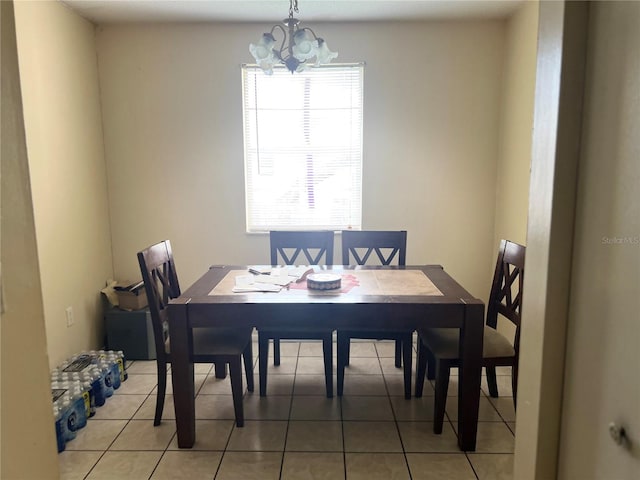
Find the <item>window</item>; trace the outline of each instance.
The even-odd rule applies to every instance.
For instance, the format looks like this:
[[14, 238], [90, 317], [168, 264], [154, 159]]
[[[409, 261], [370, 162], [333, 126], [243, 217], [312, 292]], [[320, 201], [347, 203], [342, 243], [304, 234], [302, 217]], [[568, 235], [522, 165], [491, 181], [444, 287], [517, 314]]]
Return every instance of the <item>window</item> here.
[[274, 69], [273, 75], [267, 75], [257, 66], [242, 66], [243, 86], [246, 218], [248, 232], [259, 232], [272, 230], [357, 229], [361, 228], [362, 196], [362, 106], [363, 64], [351, 65], [328, 65], [293, 74], [285, 69]]

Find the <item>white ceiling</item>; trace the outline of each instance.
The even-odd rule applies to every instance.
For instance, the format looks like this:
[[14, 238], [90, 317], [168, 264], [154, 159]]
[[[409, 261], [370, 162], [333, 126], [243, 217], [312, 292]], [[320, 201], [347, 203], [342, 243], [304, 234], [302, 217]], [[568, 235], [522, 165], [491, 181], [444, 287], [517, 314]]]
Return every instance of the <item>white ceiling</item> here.
[[[274, 22], [282, 20], [288, 16], [289, 4], [287, 0], [144, 0], [60, 0], [82, 16], [98, 24], [132, 22]], [[299, 0], [299, 13], [295, 16], [306, 21], [370, 21], [483, 18], [503, 18], [509, 16], [524, 0]]]

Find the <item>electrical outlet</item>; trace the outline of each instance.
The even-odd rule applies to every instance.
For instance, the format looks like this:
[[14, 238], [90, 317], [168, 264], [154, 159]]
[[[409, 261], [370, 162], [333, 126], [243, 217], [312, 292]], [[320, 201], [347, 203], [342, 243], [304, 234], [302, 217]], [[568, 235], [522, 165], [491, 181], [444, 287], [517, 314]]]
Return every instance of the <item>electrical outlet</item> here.
[[66, 317], [67, 327], [71, 327], [74, 323], [74, 319], [73, 308], [74, 307], [70, 306], [65, 309]]

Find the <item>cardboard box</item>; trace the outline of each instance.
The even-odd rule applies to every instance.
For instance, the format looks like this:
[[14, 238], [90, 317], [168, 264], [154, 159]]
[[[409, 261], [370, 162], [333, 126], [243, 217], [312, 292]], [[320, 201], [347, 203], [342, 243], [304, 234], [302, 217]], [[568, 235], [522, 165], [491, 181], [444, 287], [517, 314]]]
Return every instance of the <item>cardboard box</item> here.
[[148, 303], [143, 281], [133, 283], [125, 282], [118, 283], [114, 288], [118, 298], [118, 305], [120, 309], [127, 310], [138, 310], [146, 307]]

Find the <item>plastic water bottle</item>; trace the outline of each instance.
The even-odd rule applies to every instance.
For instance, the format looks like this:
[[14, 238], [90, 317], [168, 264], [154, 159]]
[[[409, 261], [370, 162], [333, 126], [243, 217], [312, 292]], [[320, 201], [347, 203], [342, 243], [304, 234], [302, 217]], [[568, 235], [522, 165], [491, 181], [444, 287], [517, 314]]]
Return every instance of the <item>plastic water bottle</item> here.
[[108, 398], [112, 396], [114, 392], [113, 379], [113, 370], [109, 364], [104, 360], [100, 360], [98, 364], [98, 368], [99, 368], [104, 381], [105, 389], [104, 388], [105, 396]]
[[63, 388], [67, 389], [67, 393], [63, 396], [70, 398], [70, 405], [74, 412], [71, 418], [69, 425], [70, 430], [75, 431], [85, 427], [87, 422], [87, 416], [85, 408], [84, 400], [81, 389], [79, 385], [75, 385], [66, 381], [60, 382]]
[[91, 415], [90, 396], [88, 391], [84, 387], [83, 383], [78, 379], [73, 381], [71, 391], [74, 399], [79, 399], [81, 408], [84, 415], [84, 422], [79, 422], [81, 429], [86, 425], [86, 421]]
[[75, 409], [72, 405], [71, 398], [67, 393], [59, 401], [59, 406], [61, 418], [61, 431], [65, 441], [65, 443], [76, 438], [76, 413]]
[[95, 405], [99, 407], [103, 406], [106, 402], [107, 395], [106, 394], [106, 388], [103, 377], [99, 368], [94, 365], [87, 373], [88, 379], [89, 377], [91, 382], [91, 386], [95, 399]]
[[120, 377], [120, 381], [123, 382], [127, 380], [128, 376], [126, 369], [125, 357], [123, 351], [109, 351], [109, 358], [117, 363], [119, 370]]
[[53, 404], [53, 413], [55, 421], [55, 427], [57, 446], [58, 453], [64, 451], [66, 447], [66, 442], [64, 433], [64, 429], [61, 411], [59, 406], [57, 404]]

